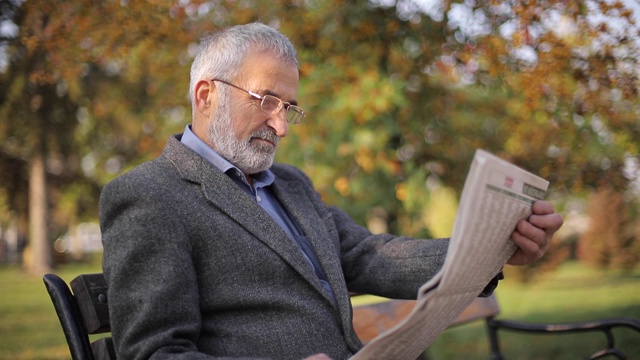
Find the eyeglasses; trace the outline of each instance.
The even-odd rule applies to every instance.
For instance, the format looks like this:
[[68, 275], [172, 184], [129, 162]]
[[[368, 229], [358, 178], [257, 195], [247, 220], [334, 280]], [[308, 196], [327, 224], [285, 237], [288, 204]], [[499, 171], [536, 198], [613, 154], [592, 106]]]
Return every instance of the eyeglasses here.
[[214, 81], [220, 82], [247, 93], [254, 99], [260, 101], [260, 107], [263, 112], [273, 115], [278, 113], [284, 108], [286, 112], [286, 120], [291, 124], [298, 124], [305, 117], [305, 113], [303, 109], [297, 106], [271, 95], [266, 95], [262, 96], [256, 93], [244, 89], [226, 81], [218, 79], [211, 79]]

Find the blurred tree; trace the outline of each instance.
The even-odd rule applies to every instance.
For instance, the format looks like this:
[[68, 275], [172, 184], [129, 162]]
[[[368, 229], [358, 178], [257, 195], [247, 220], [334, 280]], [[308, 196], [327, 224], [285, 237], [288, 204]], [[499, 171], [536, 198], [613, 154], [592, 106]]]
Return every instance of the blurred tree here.
[[[76, 1], [43, 1], [11, 2], [13, 12], [11, 19], [19, 28], [19, 34], [6, 40], [3, 55], [8, 59], [6, 69], [2, 74], [2, 90], [0, 94], [0, 134], [4, 140], [0, 145], [3, 191], [9, 194], [7, 201], [13, 210], [26, 218], [26, 208], [23, 204], [28, 200], [29, 235], [28, 268], [38, 274], [51, 269], [51, 231], [57, 231], [52, 226], [49, 206], [54, 208], [53, 217], [61, 231], [79, 221], [97, 218], [97, 200], [102, 184], [117, 173], [132, 159], [139, 161], [160, 148], [167, 135], [163, 128], [165, 124], [172, 125], [182, 113], [179, 106], [184, 106], [184, 97], [174, 93], [186, 94], [186, 77], [167, 70], [181, 65], [194, 34], [189, 31], [185, 6], [161, 3]], [[24, 190], [28, 183], [28, 197]]]
[[623, 188], [628, 180], [622, 173], [624, 155], [638, 157], [638, 77], [637, 30], [628, 11], [621, 3], [595, 0], [575, 5], [561, 0], [532, 2], [498, 1], [339, 1], [275, 0], [148, 2], [78, 0], [74, 2], [35, 0], [22, 3], [16, 20], [21, 34], [9, 43], [9, 65], [3, 76], [0, 134], [3, 169], [19, 169], [2, 187], [10, 187], [11, 207], [20, 210], [18, 187], [25, 187], [28, 164], [37, 164], [35, 150], [41, 146], [46, 171], [52, 185], [53, 219], [59, 223], [95, 216], [98, 189], [112, 177], [159, 152], [169, 134], [179, 131], [189, 120], [189, 105], [186, 97], [192, 45], [201, 33], [226, 26], [258, 20], [280, 29], [298, 47], [301, 63], [300, 104], [309, 112], [305, 124], [294, 127], [278, 153], [278, 160], [299, 165], [310, 175], [327, 202], [342, 207], [361, 223], [385, 223], [385, 230], [426, 237], [435, 207], [428, 201], [461, 188], [474, 149], [483, 147], [551, 180], [556, 193], [577, 192], [609, 182]]
[[[430, 2], [433, 8], [422, 8], [414, 1], [371, 1], [346, 5], [326, 0], [287, 11], [288, 21], [277, 22], [299, 47], [302, 60], [302, 100], [310, 114], [307, 124], [294, 130], [293, 141], [288, 141], [282, 158], [299, 163], [313, 176], [328, 199], [363, 220], [371, 207], [380, 206], [388, 210], [390, 230], [411, 233], [417, 204], [425, 205], [432, 189], [445, 184], [459, 191], [471, 158], [476, 148], [484, 148], [549, 179], [555, 196], [586, 191], [610, 182], [623, 191], [628, 181], [623, 172], [625, 157], [638, 155], [640, 132], [638, 93], [638, 29], [629, 10], [620, 2], [592, 1], [579, 6], [563, 1], [525, 2], [514, 1]], [[424, 186], [411, 186], [412, 192], [405, 191], [418, 180]]]
[[[291, 22], [280, 22], [302, 52], [302, 101], [310, 110], [309, 124], [296, 130], [284, 156], [307, 169], [331, 203], [338, 204], [363, 223], [370, 209], [384, 208], [390, 231], [419, 236], [424, 235], [432, 191], [446, 185], [460, 191], [470, 159], [477, 148], [485, 148], [552, 181], [551, 199], [570, 194], [579, 195], [610, 183], [622, 194], [632, 178], [624, 175], [625, 158], [638, 157], [640, 130], [639, 84], [638, 28], [629, 9], [620, 1], [590, 1], [578, 6], [564, 1], [525, 2], [514, 1], [430, 2], [435, 7], [425, 10], [412, 1], [370, 2], [345, 6], [314, 3], [312, 15], [293, 14]], [[548, 270], [569, 256], [569, 249], [559, 248], [536, 267]], [[533, 269], [522, 268], [523, 275]]]
[[[638, 75], [640, 56], [637, 39], [640, 32], [631, 12], [621, 1], [593, 1], [569, 3], [563, 1], [511, 2], [481, 1], [473, 11], [472, 18], [485, 17], [493, 31], [477, 39], [476, 52], [451, 51], [458, 63], [468, 66], [477, 61], [475, 77], [491, 76], [490, 84], [502, 86], [517, 103], [509, 111], [510, 120], [504, 122], [504, 130], [509, 136], [503, 144], [504, 150], [515, 162], [536, 170], [553, 182], [556, 191], [578, 191], [582, 189], [594, 189], [604, 184], [612, 184], [622, 191], [627, 183], [623, 170], [625, 156], [632, 154], [637, 157], [639, 143], [634, 140], [640, 137], [638, 90], [640, 86]], [[460, 25], [454, 34], [458, 38], [469, 39]]]
[[[440, 137], [460, 148], [472, 150], [476, 147], [486, 147], [511, 161], [537, 173], [551, 181], [553, 197], [557, 198], [565, 195], [582, 196], [585, 192], [615, 189], [616, 196], [624, 196], [629, 182], [638, 181], [637, 175], [625, 174], [625, 165], [631, 157], [638, 161], [640, 130], [640, 104], [638, 100], [640, 59], [638, 38], [639, 32], [633, 13], [622, 1], [590, 1], [580, 2], [548, 1], [529, 2], [511, 1], [476, 1], [450, 5], [449, 17], [452, 27], [451, 38], [435, 72], [449, 83], [466, 83], [473, 87], [489, 88], [490, 99], [483, 103], [474, 103], [472, 110], [493, 119], [477, 119], [495, 129], [495, 143], [483, 145], [484, 139], [459, 139], [464, 132], [452, 131], [447, 123], [438, 129], [439, 133], [451, 134], [453, 138]], [[550, 253], [537, 267], [548, 268], [548, 264], [556, 264], [568, 255], [567, 251], [559, 249]], [[620, 232], [617, 242], [626, 242], [625, 249], [637, 249], [638, 240]], [[601, 241], [604, 248], [613, 239], [591, 236], [592, 240]], [[455, 166], [455, 159], [444, 155], [446, 168]], [[531, 267], [517, 269], [525, 279]], [[592, 221], [602, 223], [592, 216], [603, 214], [591, 211]], [[505, 101], [495, 101], [496, 95]]]
[[578, 258], [585, 262], [598, 267], [627, 270], [631, 270], [635, 268], [640, 260], [640, 241], [636, 232], [637, 224], [628, 216], [635, 203], [626, 198], [616, 189], [608, 187], [601, 188], [590, 196], [588, 208], [588, 213], [591, 220], [588, 229], [582, 236], [578, 244]]

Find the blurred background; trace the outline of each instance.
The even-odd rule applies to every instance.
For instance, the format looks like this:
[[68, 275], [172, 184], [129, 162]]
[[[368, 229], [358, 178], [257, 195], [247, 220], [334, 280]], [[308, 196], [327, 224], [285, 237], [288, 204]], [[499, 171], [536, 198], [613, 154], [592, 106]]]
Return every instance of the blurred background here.
[[[281, 143], [276, 160], [300, 166], [312, 179], [326, 202], [344, 208], [357, 222], [376, 232], [390, 232], [423, 238], [449, 236], [453, 224], [458, 198], [475, 149], [483, 148], [551, 181], [548, 199], [566, 219], [545, 259], [530, 267], [506, 268], [507, 277], [496, 294], [510, 318], [537, 320], [579, 320], [601, 316], [640, 316], [640, 153], [640, 4], [637, 0], [521, 1], [376, 0], [358, 1], [318, 0], [272, 1], [255, 0], [97, 1], [0, 0], [0, 294], [0, 359], [62, 359], [70, 357], [40, 276], [48, 271], [61, 274], [68, 282], [79, 272], [101, 271], [101, 242], [97, 221], [100, 190], [106, 183], [140, 163], [158, 156], [170, 135], [181, 131], [190, 122], [189, 69], [199, 37], [207, 32], [250, 21], [262, 21], [287, 35], [299, 51], [301, 80], [298, 101], [309, 115]], [[486, 340], [481, 328], [449, 329], [431, 351], [432, 358], [486, 358]], [[516, 351], [514, 358], [575, 358], [583, 340], [552, 342], [543, 339], [534, 346], [532, 340], [510, 339], [507, 343], [534, 349], [528, 356]], [[629, 336], [628, 341], [640, 355], [640, 345]]]

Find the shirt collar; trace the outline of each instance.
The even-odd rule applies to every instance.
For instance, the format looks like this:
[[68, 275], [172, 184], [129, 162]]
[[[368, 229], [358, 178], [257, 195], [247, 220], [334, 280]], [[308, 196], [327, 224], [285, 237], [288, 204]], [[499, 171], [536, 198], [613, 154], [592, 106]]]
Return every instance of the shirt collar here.
[[[217, 168], [228, 175], [239, 177], [246, 183], [247, 182], [241, 170], [220, 155], [202, 140], [193, 133], [191, 129], [191, 125], [187, 125], [180, 141], [186, 146], [201, 156]], [[275, 175], [268, 169], [266, 170], [252, 175], [253, 179], [254, 187], [258, 188], [271, 185], [275, 179]]]

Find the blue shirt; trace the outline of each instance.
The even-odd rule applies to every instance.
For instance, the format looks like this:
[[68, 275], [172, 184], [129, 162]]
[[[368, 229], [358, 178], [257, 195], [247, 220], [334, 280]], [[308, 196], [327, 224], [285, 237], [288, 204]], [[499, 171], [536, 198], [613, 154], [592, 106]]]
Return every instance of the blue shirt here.
[[250, 185], [242, 171], [217, 153], [209, 146], [191, 131], [190, 125], [187, 125], [180, 142], [204, 158], [227, 175], [246, 193], [256, 201], [259, 206], [267, 212], [273, 219], [298, 246], [301, 250], [303, 255], [318, 277], [323, 286], [335, 303], [335, 299], [324, 272], [316, 256], [308, 239], [295, 221], [289, 215], [280, 203], [273, 193], [270, 187], [273, 183], [275, 179], [275, 175], [269, 170], [253, 174], [253, 184]]

